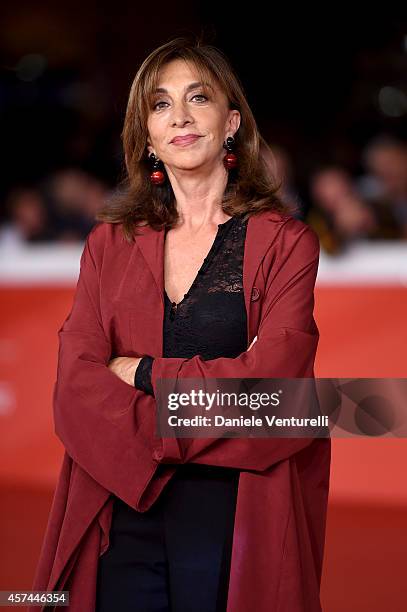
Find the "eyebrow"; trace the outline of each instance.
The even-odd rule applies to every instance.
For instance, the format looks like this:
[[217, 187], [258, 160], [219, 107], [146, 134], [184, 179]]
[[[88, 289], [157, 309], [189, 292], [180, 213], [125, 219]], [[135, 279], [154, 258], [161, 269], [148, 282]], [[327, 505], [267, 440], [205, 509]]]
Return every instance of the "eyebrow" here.
[[[210, 83], [194, 82], [188, 85], [185, 89], [186, 93], [190, 91], [199, 87], [205, 86], [209, 87], [213, 89]], [[153, 92], [153, 94], [163, 93], [167, 94], [168, 92], [169, 91], [162, 87], [160, 88], [156, 88]]]

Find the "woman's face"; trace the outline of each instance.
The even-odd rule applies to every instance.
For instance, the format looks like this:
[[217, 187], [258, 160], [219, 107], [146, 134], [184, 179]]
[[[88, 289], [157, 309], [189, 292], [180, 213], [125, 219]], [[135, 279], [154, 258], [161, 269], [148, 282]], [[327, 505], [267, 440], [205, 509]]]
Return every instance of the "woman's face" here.
[[[209, 89], [209, 99], [198, 82], [199, 78], [193, 66], [182, 60], [173, 60], [162, 68], [159, 75], [158, 90], [151, 105], [147, 123], [148, 133], [148, 153], [152, 152], [166, 165], [167, 169], [179, 169], [212, 168], [216, 163], [221, 163], [226, 152], [222, 145], [227, 137], [235, 134], [240, 124], [240, 113], [236, 110], [229, 110], [227, 97], [217, 85], [213, 84], [214, 90]], [[175, 137], [185, 136], [194, 133], [198, 138], [180, 143], [172, 142]]]

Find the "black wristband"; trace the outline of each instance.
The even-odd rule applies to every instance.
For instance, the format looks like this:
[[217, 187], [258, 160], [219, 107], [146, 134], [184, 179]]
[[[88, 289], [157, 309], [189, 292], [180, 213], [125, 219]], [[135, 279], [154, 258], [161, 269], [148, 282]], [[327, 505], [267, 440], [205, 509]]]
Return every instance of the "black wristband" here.
[[151, 382], [152, 366], [154, 359], [153, 357], [146, 355], [140, 361], [136, 370], [134, 378], [134, 385], [137, 389], [141, 390], [150, 395], [154, 396], [154, 391]]

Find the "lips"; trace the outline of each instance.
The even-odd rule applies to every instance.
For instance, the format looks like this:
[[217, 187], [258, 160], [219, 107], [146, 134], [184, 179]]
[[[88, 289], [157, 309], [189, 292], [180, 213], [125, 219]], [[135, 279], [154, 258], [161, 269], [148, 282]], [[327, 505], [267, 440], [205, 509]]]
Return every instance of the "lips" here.
[[170, 142], [173, 144], [187, 144], [196, 141], [201, 136], [194, 134], [188, 134], [190, 135], [176, 137]]

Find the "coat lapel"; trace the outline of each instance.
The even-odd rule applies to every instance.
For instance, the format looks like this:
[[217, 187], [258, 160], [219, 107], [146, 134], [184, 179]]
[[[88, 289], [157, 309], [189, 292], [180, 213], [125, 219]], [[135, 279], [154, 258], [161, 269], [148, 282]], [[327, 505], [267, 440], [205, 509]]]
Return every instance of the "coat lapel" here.
[[138, 235], [135, 235], [136, 244], [139, 248], [146, 263], [152, 274], [163, 303], [164, 303], [164, 242], [165, 234], [164, 229], [158, 230], [159, 231], [153, 229], [148, 225], [137, 228]]

